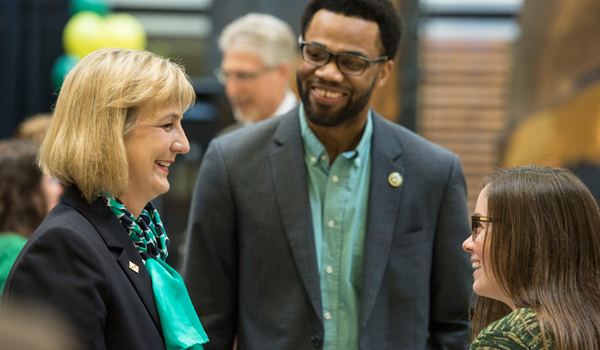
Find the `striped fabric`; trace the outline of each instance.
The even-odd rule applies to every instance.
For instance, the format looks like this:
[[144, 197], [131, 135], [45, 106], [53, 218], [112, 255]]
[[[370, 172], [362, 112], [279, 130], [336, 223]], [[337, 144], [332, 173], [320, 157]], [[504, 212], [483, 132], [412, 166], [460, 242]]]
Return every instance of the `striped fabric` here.
[[[543, 344], [538, 321], [535, 312], [527, 308], [518, 309], [501, 319], [491, 324], [481, 331], [471, 346], [470, 350], [479, 349], [516, 350], [526, 349], [529, 350], [541, 350], [546, 349]], [[546, 331], [546, 338], [548, 342], [548, 350], [554, 349], [552, 342], [552, 336]]]

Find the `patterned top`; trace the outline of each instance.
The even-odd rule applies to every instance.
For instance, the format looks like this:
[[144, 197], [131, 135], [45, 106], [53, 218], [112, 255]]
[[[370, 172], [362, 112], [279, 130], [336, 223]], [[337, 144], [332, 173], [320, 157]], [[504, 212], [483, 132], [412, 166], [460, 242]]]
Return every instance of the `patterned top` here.
[[[480, 349], [519, 350], [525, 349], [530, 350], [544, 350], [543, 340], [540, 334], [539, 324], [535, 312], [527, 308], [522, 308], [514, 311], [500, 320], [492, 323], [482, 330], [470, 347], [471, 350]], [[549, 332], [545, 332], [549, 350], [554, 349], [552, 336]]]

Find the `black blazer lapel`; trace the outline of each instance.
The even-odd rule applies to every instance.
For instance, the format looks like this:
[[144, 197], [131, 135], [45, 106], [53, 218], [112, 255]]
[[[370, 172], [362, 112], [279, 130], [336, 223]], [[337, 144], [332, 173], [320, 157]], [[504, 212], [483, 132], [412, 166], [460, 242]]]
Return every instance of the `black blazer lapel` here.
[[391, 241], [395, 230], [395, 223], [402, 192], [404, 186], [394, 187], [389, 183], [389, 175], [397, 171], [401, 176], [405, 176], [404, 167], [402, 161], [400, 144], [397, 137], [383, 118], [373, 111], [373, 134], [371, 150], [371, 174], [369, 192], [367, 219], [367, 230], [365, 238], [363, 266], [363, 281], [359, 331], [364, 329], [374, 306], [376, 298], [380, 288], [390, 252]]
[[299, 273], [318, 318], [322, 321], [322, 308], [320, 287], [311, 211], [309, 202], [307, 172], [304, 160], [303, 144], [298, 117], [298, 107], [282, 117], [274, 136], [274, 143], [271, 150], [270, 163], [275, 192], [283, 224]]
[[[78, 188], [72, 186], [67, 188], [62, 198], [62, 201], [73, 207], [87, 219], [92, 224], [104, 241], [109, 250], [113, 253], [118, 263], [131, 282], [154, 322], [162, 334], [162, 330], [152, 288], [152, 282], [149, 274], [145, 268], [142, 258], [134, 244], [128, 236], [126, 231], [113, 213], [99, 200], [94, 200], [90, 205], [86, 202]], [[134, 264], [130, 268], [130, 263]], [[136, 271], [135, 266], [138, 267]]]

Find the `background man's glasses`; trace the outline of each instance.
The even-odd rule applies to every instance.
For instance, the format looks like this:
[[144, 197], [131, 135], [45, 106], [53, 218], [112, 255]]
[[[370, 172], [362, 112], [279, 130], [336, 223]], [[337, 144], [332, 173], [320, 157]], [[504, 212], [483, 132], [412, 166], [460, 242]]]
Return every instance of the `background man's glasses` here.
[[307, 62], [317, 67], [322, 67], [328, 64], [333, 57], [340, 72], [347, 75], [358, 76], [363, 74], [367, 67], [373, 64], [377, 64], [388, 60], [388, 56], [383, 56], [373, 59], [359, 55], [347, 53], [336, 53], [318, 44], [306, 42], [302, 40], [302, 37], [299, 37], [299, 42], [302, 59]]
[[258, 78], [264, 74], [268, 72], [273, 70], [275, 68], [264, 68], [259, 70], [255, 72], [228, 72], [224, 71], [220, 68], [216, 68], [213, 73], [220, 83], [224, 85], [230, 80], [239, 82], [243, 83], [245, 82], [249, 82]]

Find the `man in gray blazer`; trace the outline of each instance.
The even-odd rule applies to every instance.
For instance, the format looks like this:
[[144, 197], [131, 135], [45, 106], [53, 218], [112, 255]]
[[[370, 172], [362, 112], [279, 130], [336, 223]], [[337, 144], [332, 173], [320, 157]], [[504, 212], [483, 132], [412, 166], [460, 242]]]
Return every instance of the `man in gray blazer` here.
[[464, 175], [456, 155], [383, 118], [368, 106], [372, 90], [383, 85], [390, 76], [400, 37], [400, 19], [389, 0], [311, 0], [302, 16], [301, 57], [296, 78], [302, 104], [288, 113], [213, 140], [206, 153], [197, 180], [190, 216], [183, 273], [193, 303], [210, 339], [205, 349], [232, 349], [237, 335], [237, 349], [268, 350], [322, 348], [328, 350], [464, 349], [468, 348], [468, 313], [471, 290], [469, 259], [461, 250], [461, 243], [469, 234]]

